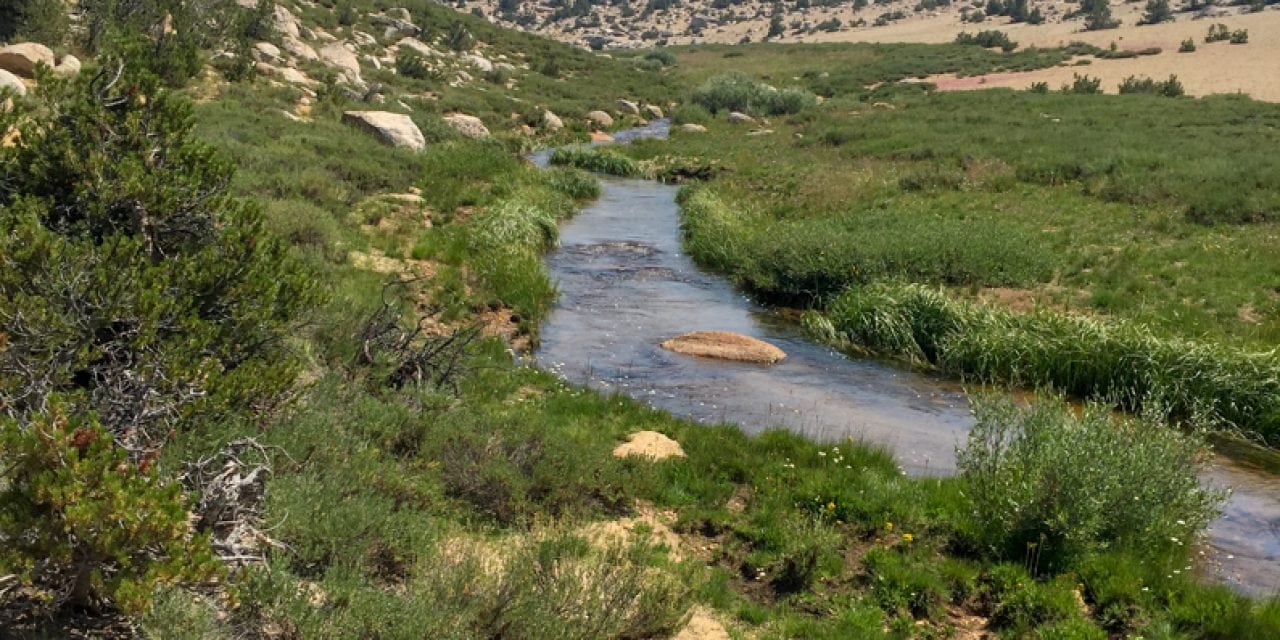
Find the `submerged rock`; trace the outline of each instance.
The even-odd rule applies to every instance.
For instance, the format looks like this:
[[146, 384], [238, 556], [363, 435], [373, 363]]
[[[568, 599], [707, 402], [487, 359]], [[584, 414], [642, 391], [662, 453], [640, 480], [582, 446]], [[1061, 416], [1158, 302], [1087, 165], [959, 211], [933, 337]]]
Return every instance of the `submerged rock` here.
[[785, 352], [773, 345], [758, 339], [736, 333], [715, 331], [699, 331], [684, 334], [661, 343], [662, 348], [681, 354], [734, 361], [773, 364], [786, 358]]

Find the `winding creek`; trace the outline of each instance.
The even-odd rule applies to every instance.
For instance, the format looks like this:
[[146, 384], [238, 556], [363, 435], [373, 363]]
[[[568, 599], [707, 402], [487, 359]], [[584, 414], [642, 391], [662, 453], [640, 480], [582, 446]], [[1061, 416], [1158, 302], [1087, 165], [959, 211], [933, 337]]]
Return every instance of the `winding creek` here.
[[[955, 472], [955, 447], [963, 442], [972, 420], [964, 393], [957, 385], [878, 362], [851, 358], [806, 338], [796, 324], [745, 297], [724, 279], [700, 269], [681, 251], [676, 187], [645, 180], [602, 177], [603, 195], [561, 228], [561, 247], [547, 257], [548, 267], [560, 290], [559, 302], [541, 330], [542, 343], [535, 356], [538, 365], [570, 381], [605, 392], [620, 392], [682, 417], [708, 423], [731, 422], [752, 434], [781, 425], [821, 441], [855, 440], [888, 448], [910, 475], [947, 475]], [[1221, 518], [1211, 526], [1200, 570], [1251, 596], [1280, 592], [1280, 478], [1243, 459], [1219, 456], [1203, 481], [1234, 490]], [[773, 366], [702, 360], [659, 349], [660, 341], [693, 330], [731, 331], [767, 340], [786, 351], [789, 358]], [[616, 134], [617, 142], [667, 135], [668, 123], [658, 120], [649, 126]], [[533, 162], [545, 166], [550, 151], [533, 155]]]

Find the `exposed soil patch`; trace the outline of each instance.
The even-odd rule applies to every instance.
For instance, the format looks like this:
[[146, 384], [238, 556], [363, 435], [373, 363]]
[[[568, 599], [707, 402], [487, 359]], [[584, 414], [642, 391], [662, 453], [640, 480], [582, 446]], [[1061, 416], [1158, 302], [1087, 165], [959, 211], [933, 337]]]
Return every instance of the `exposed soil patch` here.
[[661, 460], [673, 457], [684, 457], [685, 453], [678, 442], [660, 433], [652, 431], [640, 431], [629, 436], [628, 442], [618, 445], [612, 452], [614, 457], [642, 456], [657, 460]]

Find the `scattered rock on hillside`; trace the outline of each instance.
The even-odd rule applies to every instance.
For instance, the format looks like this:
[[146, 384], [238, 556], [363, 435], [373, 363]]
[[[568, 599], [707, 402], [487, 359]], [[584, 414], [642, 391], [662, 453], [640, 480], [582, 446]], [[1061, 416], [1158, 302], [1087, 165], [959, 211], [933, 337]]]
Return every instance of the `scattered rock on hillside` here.
[[542, 126], [547, 129], [553, 131], [558, 131], [564, 128], [564, 124], [561, 118], [554, 113], [548, 110], [543, 112], [542, 121]]
[[414, 24], [411, 20], [399, 18], [389, 15], [381, 15], [371, 17], [371, 22], [375, 25], [384, 28], [384, 37], [388, 39], [407, 36], [417, 36], [421, 33], [421, 29]]
[[[275, 7], [273, 17], [273, 23], [277, 32], [284, 36], [296, 38], [300, 37], [300, 21], [286, 8], [278, 4]], [[256, 7], [256, 1], [252, 5]]]
[[639, 115], [640, 111], [639, 106], [634, 102], [625, 99], [621, 99], [617, 102], [619, 110], [623, 113], [633, 115]]
[[465, 137], [473, 139], [487, 137], [491, 134], [482, 120], [474, 116], [459, 113], [446, 116], [443, 118], [449, 125]]
[[423, 150], [426, 145], [425, 138], [415, 123], [407, 115], [378, 111], [348, 111], [343, 114], [343, 121], [356, 126], [372, 134], [385, 144], [417, 150]]
[[775, 132], [771, 129], [761, 129], [752, 131], [747, 134], [748, 136], [755, 137], [773, 134]]
[[326, 63], [339, 69], [341, 77], [350, 84], [360, 86], [364, 84], [358, 59], [354, 53], [346, 47], [345, 43], [335, 42], [323, 47], [318, 51], [319, 55]]
[[313, 85], [314, 81], [309, 78], [306, 74], [297, 69], [289, 67], [278, 67], [265, 63], [258, 63], [255, 67], [259, 74], [269, 77], [274, 77], [293, 85], [308, 86]]
[[437, 51], [428, 45], [414, 38], [403, 38], [397, 43], [398, 47], [402, 50], [407, 48], [425, 57], [435, 58], [442, 55]]
[[21, 79], [12, 73], [0, 68], [0, 90], [8, 89], [17, 95], [22, 96], [26, 95], [27, 89]]
[[611, 127], [613, 124], [613, 119], [607, 112], [596, 110], [586, 114], [586, 118], [594, 125], [602, 128]]
[[0, 47], [0, 70], [4, 70], [24, 78], [33, 78], [35, 69], [40, 64], [44, 64], [51, 68], [55, 67], [56, 59], [52, 50], [42, 44], [27, 42], [4, 47]]
[[291, 36], [285, 36], [281, 38], [281, 45], [284, 51], [301, 60], [308, 61], [315, 61], [319, 59], [319, 55], [313, 47], [299, 39]]
[[715, 331], [698, 331], [681, 335], [660, 344], [662, 348], [681, 354], [736, 361], [770, 364], [786, 359], [785, 352], [773, 345], [758, 339], [735, 333]]
[[728, 122], [732, 124], [743, 124], [755, 122], [755, 118], [743, 113], [734, 111], [730, 113], [728, 117]]
[[474, 67], [483, 73], [489, 73], [494, 70], [494, 66], [492, 62], [481, 56], [474, 54], [469, 54], [463, 57], [464, 62]]
[[354, 43], [359, 47], [373, 46], [377, 44], [377, 40], [373, 35], [357, 30], [353, 30], [351, 36]]
[[656, 105], [650, 105], [645, 105], [644, 110], [652, 119], [661, 119], [665, 117], [665, 115], [662, 109]]
[[259, 42], [254, 45], [253, 50], [254, 55], [260, 62], [275, 63], [281, 60], [281, 50], [273, 44], [268, 42]]
[[704, 126], [699, 124], [687, 123], [680, 126], [680, 131], [687, 133], [706, 133], [708, 129]]
[[628, 442], [618, 445], [612, 452], [613, 456], [621, 458], [631, 456], [641, 456], [661, 460], [672, 457], [685, 457], [685, 453], [678, 442], [658, 432], [652, 431], [642, 431], [631, 434], [628, 438]]

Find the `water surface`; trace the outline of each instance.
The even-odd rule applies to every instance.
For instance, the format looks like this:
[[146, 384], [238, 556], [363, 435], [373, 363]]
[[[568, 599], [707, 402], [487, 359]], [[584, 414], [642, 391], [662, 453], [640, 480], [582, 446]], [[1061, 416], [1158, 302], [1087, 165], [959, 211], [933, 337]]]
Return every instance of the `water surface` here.
[[[806, 338], [795, 324], [737, 292], [726, 280], [699, 268], [681, 251], [676, 187], [643, 180], [602, 177], [602, 196], [561, 228], [561, 247], [547, 257], [547, 265], [562, 294], [543, 328], [536, 363], [572, 382], [607, 392], [620, 392], [682, 417], [709, 423], [730, 422], [753, 434], [779, 425], [822, 441], [854, 440], [890, 450], [906, 473], [914, 475], [943, 475], [955, 472], [955, 447], [963, 442], [973, 421], [965, 396], [957, 385], [874, 361], [852, 358]], [[1235, 489], [1222, 517], [1212, 525], [1200, 569], [1249, 594], [1264, 595], [1280, 591], [1280, 478], [1248, 463], [1221, 458], [1203, 480]], [[788, 353], [787, 359], [773, 366], [708, 360], [671, 353], [657, 346], [663, 340], [694, 330], [730, 331], [770, 341]], [[618, 135], [618, 141], [666, 135], [665, 121]], [[533, 161], [544, 164], [549, 152], [534, 155]]]

